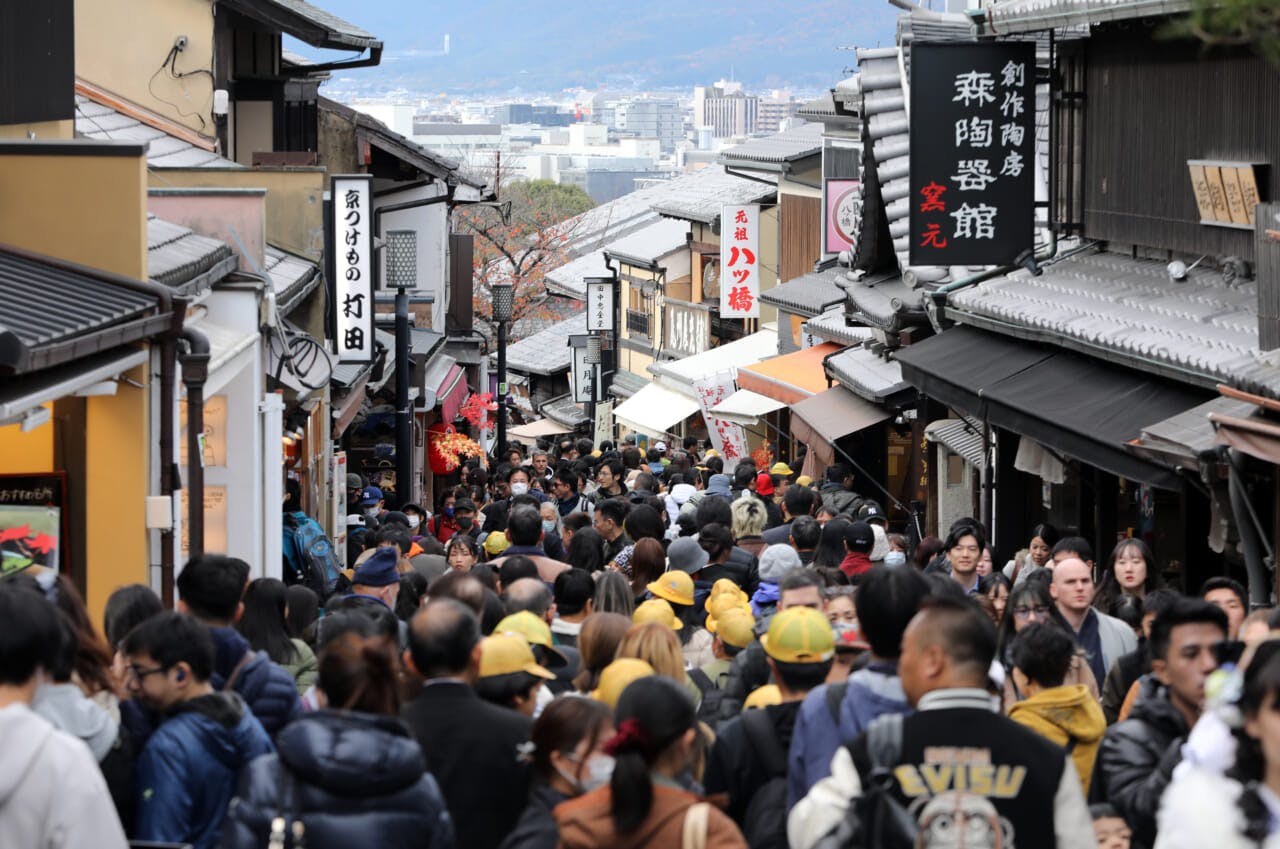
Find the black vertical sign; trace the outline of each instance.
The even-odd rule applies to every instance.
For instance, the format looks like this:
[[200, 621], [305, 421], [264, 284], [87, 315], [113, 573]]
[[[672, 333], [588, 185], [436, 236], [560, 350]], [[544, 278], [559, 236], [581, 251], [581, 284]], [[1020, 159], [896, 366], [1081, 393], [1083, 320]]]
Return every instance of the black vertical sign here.
[[910, 140], [910, 262], [915, 265], [1009, 265], [1034, 243], [1035, 103], [1035, 45], [1031, 43], [924, 43], [916, 43], [911, 47]]

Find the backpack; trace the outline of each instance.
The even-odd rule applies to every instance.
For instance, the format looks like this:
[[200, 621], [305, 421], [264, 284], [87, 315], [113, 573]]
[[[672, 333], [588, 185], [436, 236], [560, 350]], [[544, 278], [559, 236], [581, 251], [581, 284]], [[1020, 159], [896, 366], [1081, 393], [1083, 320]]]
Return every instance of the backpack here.
[[712, 681], [708, 675], [699, 668], [694, 668], [689, 670], [687, 674], [700, 691], [701, 695], [697, 713], [697, 719], [713, 727], [717, 721], [723, 694], [722, 690]]
[[331, 542], [314, 519], [299, 511], [283, 514], [282, 541], [285, 570], [284, 579], [285, 584], [302, 584], [316, 592], [322, 602], [335, 591], [342, 564]]
[[742, 715], [742, 724], [750, 747], [765, 768], [769, 778], [756, 789], [746, 807], [741, 824], [743, 835], [751, 849], [787, 849], [788, 841], [786, 833], [787, 795], [787, 752], [782, 746], [773, 723], [765, 709], [746, 710]]
[[[871, 772], [865, 777], [862, 794], [851, 801], [845, 816], [837, 826], [815, 844], [814, 849], [913, 849], [916, 845], [918, 826], [916, 819], [893, 795], [895, 781], [893, 770], [901, 755], [904, 716], [898, 714], [884, 714], [873, 721], [865, 731]], [[847, 748], [852, 753], [852, 743]]]

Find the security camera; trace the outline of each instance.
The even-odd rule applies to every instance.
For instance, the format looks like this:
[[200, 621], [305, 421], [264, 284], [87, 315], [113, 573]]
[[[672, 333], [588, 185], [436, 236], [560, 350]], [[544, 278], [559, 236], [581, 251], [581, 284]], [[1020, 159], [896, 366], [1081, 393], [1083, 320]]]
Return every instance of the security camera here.
[[188, 38], [184, 35], [180, 35], [175, 40], [173, 48], [180, 52], [184, 51], [188, 44]]

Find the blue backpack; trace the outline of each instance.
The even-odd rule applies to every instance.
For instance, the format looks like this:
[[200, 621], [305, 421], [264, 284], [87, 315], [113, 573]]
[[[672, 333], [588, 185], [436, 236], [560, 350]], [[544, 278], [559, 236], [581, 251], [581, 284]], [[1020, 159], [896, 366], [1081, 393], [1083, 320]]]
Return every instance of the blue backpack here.
[[284, 568], [284, 580], [286, 584], [302, 584], [316, 592], [322, 603], [335, 591], [343, 564], [318, 522], [301, 511], [283, 514], [282, 540]]

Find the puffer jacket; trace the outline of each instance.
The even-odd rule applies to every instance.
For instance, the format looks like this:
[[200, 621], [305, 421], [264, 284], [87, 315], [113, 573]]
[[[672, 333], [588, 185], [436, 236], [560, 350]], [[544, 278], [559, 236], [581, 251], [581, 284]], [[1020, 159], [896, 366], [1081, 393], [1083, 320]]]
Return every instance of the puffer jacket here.
[[1009, 713], [1010, 718], [1040, 734], [1059, 746], [1068, 747], [1084, 792], [1087, 796], [1094, 763], [1100, 742], [1106, 730], [1106, 721], [1096, 699], [1086, 686], [1079, 684], [1046, 689], [1020, 702], [1015, 703]]
[[[232, 627], [214, 627], [209, 629], [215, 644], [215, 665], [211, 685], [220, 691], [231, 676], [236, 676], [231, 688], [240, 695], [272, 740], [288, 722], [301, 714], [302, 709], [296, 682], [291, 674], [282, 667], [272, 662], [265, 652], [253, 653], [248, 641]], [[236, 671], [247, 653], [253, 655]]]
[[806, 696], [798, 713], [788, 755], [788, 809], [803, 798], [816, 783], [830, 774], [831, 763], [836, 751], [859, 736], [874, 719], [884, 714], [907, 714], [910, 710], [894, 661], [874, 661], [865, 668], [851, 674], [845, 686], [844, 696], [840, 703], [838, 720], [832, 714], [828, 699], [828, 685], [818, 686]]
[[726, 562], [705, 566], [699, 574], [699, 579], [712, 583], [723, 578], [731, 580], [750, 596], [755, 592], [759, 584], [758, 559], [755, 555], [743, 548], [734, 546]]
[[1089, 796], [1090, 802], [1109, 802], [1126, 821], [1133, 832], [1133, 847], [1152, 847], [1156, 835], [1156, 814], [1161, 797], [1171, 781], [1173, 771], [1181, 759], [1181, 747], [1189, 731], [1183, 716], [1170, 702], [1167, 689], [1152, 676], [1140, 679], [1140, 694], [1129, 718], [1108, 729], [1098, 750]]
[[279, 734], [277, 754], [256, 759], [245, 772], [226, 819], [221, 846], [225, 849], [247, 849], [266, 846], [273, 818], [283, 815], [291, 831], [296, 820], [303, 824], [308, 849], [335, 849], [355, 846], [449, 849], [454, 846], [453, 828], [438, 785], [426, 768], [420, 746], [399, 719], [357, 712], [323, 710], [308, 714], [292, 723]]
[[140, 756], [137, 769], [138, 794], [136, 840], [192, 844], [197, 849], [209, 849], [217, 844], [222, 824], [241, 769], [257, 756], [272, 752], [272, 745], [263, 729], [236, 693], [218, 692], [186, 701], [152, 734]]

